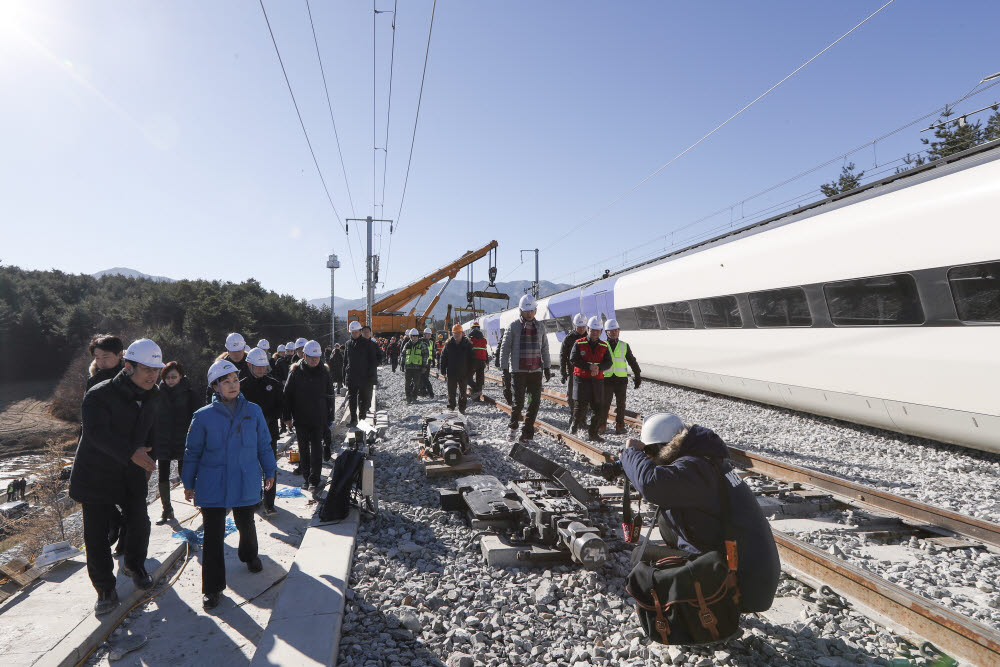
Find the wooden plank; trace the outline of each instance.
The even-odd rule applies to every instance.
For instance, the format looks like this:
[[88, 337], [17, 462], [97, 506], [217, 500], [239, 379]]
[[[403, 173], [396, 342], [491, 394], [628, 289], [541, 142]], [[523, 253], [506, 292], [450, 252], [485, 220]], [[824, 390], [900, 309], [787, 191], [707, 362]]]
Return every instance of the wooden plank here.
[[443, 459], [437, 457], [428, 459], [424, 463], [425, 476], [429, 477], [437, 477], [454, 474], [459, 474], [478, 473], [482, 471], [482, 461], [476, 454], [471, 453], [463, 456], [462, 460], [456, 465], [447, 465]]

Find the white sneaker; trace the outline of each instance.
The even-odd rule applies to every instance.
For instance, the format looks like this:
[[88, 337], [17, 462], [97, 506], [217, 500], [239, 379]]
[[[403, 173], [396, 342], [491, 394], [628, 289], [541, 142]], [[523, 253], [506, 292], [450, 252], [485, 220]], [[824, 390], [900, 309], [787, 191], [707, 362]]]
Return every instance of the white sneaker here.
[[508, 439], [511, 442], [516, 442], [519, 438], [519, 430], [515, 428], [516, 429], [510, 429]]

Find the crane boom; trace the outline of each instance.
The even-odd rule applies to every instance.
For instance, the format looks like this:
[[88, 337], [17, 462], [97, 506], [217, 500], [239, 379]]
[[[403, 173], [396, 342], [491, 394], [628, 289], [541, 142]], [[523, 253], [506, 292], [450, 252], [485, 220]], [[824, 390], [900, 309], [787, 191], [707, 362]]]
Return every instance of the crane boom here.
[[[407, 328], [422, 327], [441, 295], [442, 289], [422, 315], [414, 315], [415, 307], [406, 315], [393, 314], [415, 298], [420, 297], [427, 293], [430, 287], [445, 278], [452, 281], [460, 269], [484, 257], [492, 250], [498, 247], [498, 243], [494, 240], [477, 250], [465, 252], [461, 257], [391, 294], [385, 296], [372, 304], [372, 327], [375, 332], [380, 333], [402, 331]], [[347, 320], [365, 322], [365, 310], [350, 310]]]

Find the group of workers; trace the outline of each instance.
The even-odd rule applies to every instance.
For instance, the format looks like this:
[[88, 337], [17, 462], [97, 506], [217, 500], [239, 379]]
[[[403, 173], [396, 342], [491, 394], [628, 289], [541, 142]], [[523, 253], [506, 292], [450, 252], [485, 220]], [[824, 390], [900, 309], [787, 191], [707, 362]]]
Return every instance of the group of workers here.
[[7, 488], [7, 501], [10, 502], [17, 500], [23, 500], [25, 497], [28, 482], [26, 478], [20, 478], [9, 481]]
[[[451, 337], [438, 348], [430, 330], [409, 329], [401, 343], [390, 338], [384, 356], [368, 327], [351, 321], [348, 342], [323, 351], [318, 341], [301, 339], [279, 346], [272, 356], [266, 339], [251, 349], [237, 332], [226, 337], [225, 350], [206, 372], [211, 402], [204, 406], [178, 361], [164, 363], [159, 345], [148, 339], [135, 340], [126, 350], [120, 339], [110, 335], [95, 336], [91, 344], [93, 362], [83, 405], [83, 428], [70, 479], [70, 496], [82, 504], [88, 573], [99, 596], [94, 611], [100, 616], [119, 605], [111, 549], [116, 537], [124, 560], [119, 570], [144, 589], [154, 584], [145, 567], [150, 528], [146, 499], [148, 478], [158, 469], [163, 523], [175, 520], [170, 502], [170, 462], [176, 460], [186, 499], [200, 509], [204, 523], [202, 588], [204, 609], [216, 608], [226, 585], [223, 545], [226, 515], [231, 511], [239, 534], [238, 556], [251, 572], [261, 572], [254, 515], [260, 505], [265, 516], [274, 513], [277, 441], [281, 428], [296, 429], [304, 490], [318, 485], [334, 410], [334, 382], [347, 386], [352, 426], [367, 417], [378, 366], [385, 358], [404, 367], [407, 403], [414, 403], [423, 390], [433, 397], [428, 371], [438, 366], [447, 381], [448, 408], [466, 412], [469, 389], [474, 398], [481, 396], [489, 346], [478, 322], [473, 322], [467, 335], [461, 324], [453, 327]], [[685, 425], [673, 415], [646, 421], [640, 440], [630, 439], [620, 455], [624, 471], [644, 498], [657, 504], [659, 528], [669, 544], [695, 555], [721, 543], [719, 477], [705, 467], [729, 457], [724, 442], [707, 428]], [[613, 398], [616, 402], [616, 433], [624, 434], [625, 398], [630, 368], [637, 388], [642, 374], [629, 345], [620, 339], [617, 321], [577, 315], [560, 349], [560, 378], [569, 384], [572, 432], [586, 426], [590, 439], [600, 441]], [[537, 302], [528, 294], [519, 301], [519, 315], [502, 333], [497, 352], [511, 406], [510, 439], [530, 444], [541, 399], [542, 379], [551, 380], [551, 365], [545, 324], [536, 319]], [[765, 576], [745, 590], [756, 607], [770, 605], [777, 562], [767, 524], [751, 511], [742, 515], [745, 559]]]

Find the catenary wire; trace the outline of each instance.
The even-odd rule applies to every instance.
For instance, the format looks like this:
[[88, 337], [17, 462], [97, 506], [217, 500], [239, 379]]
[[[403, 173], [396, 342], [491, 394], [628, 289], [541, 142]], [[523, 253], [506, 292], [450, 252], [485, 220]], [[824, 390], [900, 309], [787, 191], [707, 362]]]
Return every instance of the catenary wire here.
[[349, 200], [353, 217], [357, 217], [349, 184], [340, 142], [330, 95], [324, 69], [312, 16], [309, 0], [306, 0], [306, 5], [318, 60], [332, 126], [335, 137], [338, 153], [344, 177], [345, 185]]
[[570, 225], [570, 230], [561, 235], [543, 249], [548, 250], [578, 229], [580, 225], [587, 224], [612, 207], [696, 147], [726, 125], [793, 76], [862, 26], [896, 0], [889, 0], [887, 2], [815, 55], [794, 70], [757, 97], [696, 141], [613, 200], [585, 219], [578, 225]]
[[421, 81], [418, 98], [418, 103], [416, 111], [413, 132], [411, 138], [411, 144], [400, 202], [394, 224], [391, 228], [389, 240], [388, 255], [386, 264], [388, 268], [388, 259], [391, 259], [391, 252], [393, 236], [399, 225], [401, 213], [405, 197], [412, 160], [416, 134], [420, 111], [425, 80], [434, 20], [436, 9], [436, 0], [433, 1], [431, 15]]
[[271, 39], [288, 89], [302, 130], [304, 135], [318, 175], [320, 179], [329, 202], [339, 224], [341, 217], [334, 203], [328, 187], [319, 165], [295, 97], [272, 29], [262, 0], [258, 0], [266, 22]]

